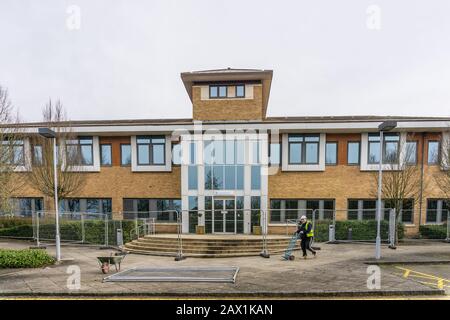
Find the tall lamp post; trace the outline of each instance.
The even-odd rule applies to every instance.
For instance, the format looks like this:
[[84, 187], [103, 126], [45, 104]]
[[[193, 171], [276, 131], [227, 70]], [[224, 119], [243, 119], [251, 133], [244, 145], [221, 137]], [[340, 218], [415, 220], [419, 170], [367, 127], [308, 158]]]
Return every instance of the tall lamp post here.
[[60, 235], [59, 220], [58, 199], [57, 186], [58, 182], [57, 175], [57, 161], [56, 138], [56, 133], [52, 130], [48, 128], [38, 128], [38, 132], [42, 137], [52, 139], [53, 141], [53, 158], [54, 180], [54, 190], [55, 212], [56, 236], [55, 235], [56, 245], [56, 259], [58, 262], [61, 261], [61, 256]]
[[378, 171], [379, 169], [378, 180], [378, 188], [377, 211], [377, 229], [376, 244], [376, 248], [375, 257], [377, 260], [381, 258], [381, 237], [380, 233], [381, 231], [381, 209], [382, 199], [381, 201], [382, 193], [382, 173], [383, 151], [383, 132], [389, 131], [393, 129], [397, 126], [397, 122], [393, 121], [385, 121], [378, 126], [378, 130], [380, 134], [380, 151], [379, 166]]

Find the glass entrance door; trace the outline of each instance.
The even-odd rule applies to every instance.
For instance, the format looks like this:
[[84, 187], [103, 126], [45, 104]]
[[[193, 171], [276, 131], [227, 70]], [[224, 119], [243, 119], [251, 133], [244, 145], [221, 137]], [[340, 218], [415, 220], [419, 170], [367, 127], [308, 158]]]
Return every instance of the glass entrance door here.
[[220, 199], [215, 198], [213, 204], [213, 213], [214, 211], [213, 218], [213, 233], [236, 233], [236, 221], [235, 198], [218, 198]]

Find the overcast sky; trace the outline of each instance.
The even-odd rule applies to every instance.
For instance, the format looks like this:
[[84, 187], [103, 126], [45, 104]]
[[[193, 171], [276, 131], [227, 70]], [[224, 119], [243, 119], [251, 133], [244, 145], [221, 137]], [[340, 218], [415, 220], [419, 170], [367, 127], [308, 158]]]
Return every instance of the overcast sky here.
[[450, 116], [450, 0], [381, 0], [377, 1], [355, 0], [276, 1], [254, 0], [126, 0], [50, 1], [0, 0], [0, 84], [8, 89], [13, 103], [26, 121], [40, 120], [41, 108], [49, 98], [61, 99], [71, 119], [191, 118], [191, 105], [178, 73], [185, 71], [221, 68], [245, 68], [274, 69], [274, 74], [268, 112], [268, 116], [321, 115], [401, 115]]

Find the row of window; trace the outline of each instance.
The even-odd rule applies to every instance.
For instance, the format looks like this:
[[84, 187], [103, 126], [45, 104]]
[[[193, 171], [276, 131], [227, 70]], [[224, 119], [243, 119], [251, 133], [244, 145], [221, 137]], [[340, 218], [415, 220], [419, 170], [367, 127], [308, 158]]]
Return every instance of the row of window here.
[[[284, 223], [289, 220], [297, 220], [304, 214], [311, 219], [313, 210], [318, 210], [318, 219], [333, 219], [335, 204], [334, 199], [271, 199], [270, 204], [270, 223]], [[134, 219], [136, 212], [139, 218], [154, 218], [158, 221], [177, 221], [175, 210], [181, 211], [181, 199], [123, 199], [124, 218]], [[108, 198], [70, 198], [60, 200], [59, 205], [60, 212], [72, 212], [101, 213], [111, 215], [112, 209], [112, 200]], [[348, 199], [347, 220], [372, 220], [376, 218], [377, 201], [373, 199]], [[427, 199], [426, 223], [445, 223], [450, 216], [450, 201], [441, 199]], [[32, 212], [43, 211], [43, 198], [12, 198], [11, 202], [14, 211], [22, 216], [30, 216]], [[414, 199], [407, 199], [403, 201], [399, 220], [404, 223], [414, 223]], [[254, 196], [251, 201], [252, 210], [260, 209], [260, 197]], [[189, 210], [197, 210], [197, 197], [190, 197], [189, 204]], [[212, 197], [208, 195], [205, 199], [205, 210], [212, 210]], [[243, 208], [243, 197], [236, 197], [236, 208]], [[382, 200], [382, 207], [388, 210], [392, 205], [389, 200]], [[387, 210], [383, 210], [383, 217], [387, 219]]]
[[[313, 210], [318, 210], [318, 215], [315, 219], [333, 219], [335, 208], [334, 200], [327, 199], [317, 200], [285, 199], [272, 199], [270, 202], [270, 223], [284, 223], [290, 220], [298, 220], [302, 215], [306, 215], [310, 220], [312, 217]], [[377, 200], [371, 199], [348, 199], [347, 220], [376, 220]], [[427, 199], [426, 223], [442, 223], [446, 222], [450, 213], [450, 201], [439, 199]], [[398, 221], [408, 224], [414, 223], [414, 199], [405, 199], [402, 203]], [[388, 218], [388, 209], [394, 206], [391, 200], [382, 200], [382, 218]]]
[[[205, 141], [204, 151], [205, 157], [203, 161], [207, 164], [244, 164], [245, 154], [244, 141], [237, 140], [225, 141]], [[288, 152], [289, 164], [297, 165], [304, 164], [319, 164], [319, 145], [320, 139], [319, 135], [288, 134]], [[137, 165], [162, 165], [166, 164], [165, 149], [165, 136], [137, 136]], [[93, 137], [79, 137], [78, 139], [68, 140], [66, 144], [66, 156], [67, 162], [73, 165], [93, 165]], [[383, 141], [383, 163], [398, 163], [399, 149], [399, 134], [385, 134]], [[379, 134], [369, 134], [368, 141], [368, 164], [379, 164], [380, 139]], [[347, 146], [347, 164], [352, 165], [360, 165], [360, 141], [348, 141]], [[336, 165], [338, 160], [338, 142], [326, 141], [325, 161], [327, 165]], [[24, 165], [24, 142], [18, 139], [12, 146], [11, 163], [18, 165]], [[428, 141], [428, 164], [434, 165], [439, 163], [439, 157], [440, 141]], [[100, 165], [105, 166], [112, 166], [112, 144], [100, 144]], [[406, 141], [406, 162], [412, 165], [417, 163], [417, 141]], [[131, 144], [120, 144], [120, 162], [122, 166], [131, 166]], [[269, 150], [269, 163], [276, 166], [280, 163], [281, 151], [280, 144], [271, 144]], [[43, 161], [42, 145], [33, 145], [33, 165], [41, 165]], [[259, 141], [252, 141], [252, 163], [259, 163]], [[173, 147], [173, 164], [181, 164], [180, 145], [176, 143]], [[191, 152], [191, 158], [195, 159], [195, 153]], [[194, 159], [191, 163], [195, 163]]]
[[[215, 99], [226, 98], [244, 98], [245, 96], [245, 85], [241, 84], [236, 84], [238, 85], [210, 85], [209, 88], [209, 98]], [[234, 88], [234, 93], [230, 89], [230, 88]]]
[[[384, 140], [383, 153], [383, 163], [398, 163], [399, 157], [399, 136], [386, 136]], [[378, 164], [380, 161], [380, 137], [369, 135], [367, 161], [370, 164]], [[347, 164], [352, 165], [359, 165], [361, 157], [360, 146], [360, 141], [347, 141]], [[326, 142], [325, 160], [325, 164], [329, 165], [333, 165], [337, 164], [338, 154], [338, 142]], [[417, 141], [407, 141], [405, 145], [405, 163], [411, 165], [417, 164]], [[439, 164], [439, 150], [440, 146], [439, 141], [428, 141], [428, 165], [435, 165]]]

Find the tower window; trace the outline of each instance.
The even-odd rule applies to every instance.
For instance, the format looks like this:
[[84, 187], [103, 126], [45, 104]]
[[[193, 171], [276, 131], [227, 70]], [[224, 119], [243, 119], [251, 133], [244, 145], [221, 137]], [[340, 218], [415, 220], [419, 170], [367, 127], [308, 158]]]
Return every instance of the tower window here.
[[209, 87], [209, 94], [210, 98], [226, 98], [227, 96], [227, 86], [223, 85], [213, 85]]
[[245, 86], [243, 85], [236, 85], [235, 90], [235, 94], [237, 98], [244, 98], [245, 96]]

